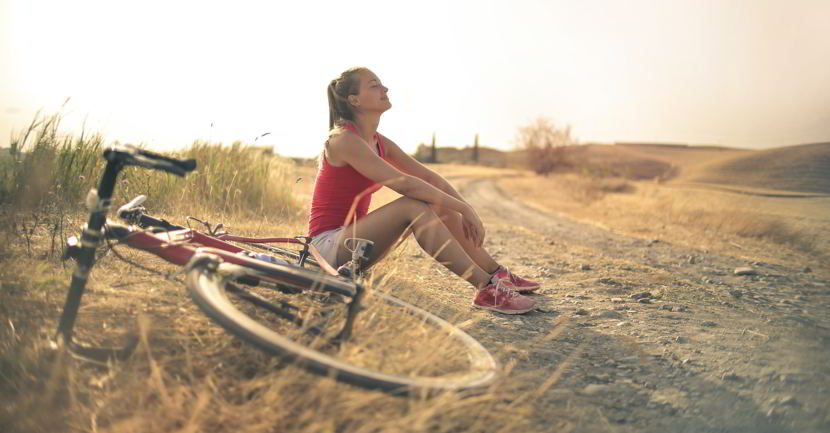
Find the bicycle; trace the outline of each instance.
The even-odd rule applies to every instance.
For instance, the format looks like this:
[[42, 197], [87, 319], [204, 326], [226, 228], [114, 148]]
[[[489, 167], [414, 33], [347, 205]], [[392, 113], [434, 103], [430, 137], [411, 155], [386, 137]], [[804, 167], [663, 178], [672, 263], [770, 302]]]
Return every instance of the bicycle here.
[[[73, 329], [98, 246], [107, 241], [146, 251], [182, 268], [191, 297], [204, 313], [229, 332], [266, 352], [298, 365], [312, 372], [365, 388], [396, 392], [408, 390], [471, 390], [486, 387], [497, 378], [498, 363], [479, 342], [459, 328], [425, 310], [398, 299], [374, 287], [366, 290], [360, 271], [368, 258], [371, 244], [358, 242], [354, 250], [351, 270], [356, 278], [344, 278], [325, 261], [307, 239], [233, 237], [207, 224], [208, 234], [148, 216], [138, 199], [121, 207], [118, 215], [135, 224], [123, 225], [107, 219], [117, 175], [126, 166], [132, 165], [182, 176], [196, 168], [196, 160], [179, 160], [127, 145], [113, 145], [102, 153], [107, 162], [98, 189], [92, 189], [86, 198], [90, 216], [78, 242], [68, 245], [66, 255], [77, 261], [57, 330], [55, 340], [76, 355], [95, 360], [126, 359], [138, 344], [134, 337], [122, 348], [88, 347], [73, 340]], [[430, 372], [428, 366], [416, 366], [425, 373], [415, 375], [393, 369], [404, 354], [388, 354], [389, 344], [406, 343], [397, 329], [384, 330], [378, 323], [388, 326], [399, 323], [401, 327], [416, 326], [413, 331], [438, 339], [437, 345], [445, 344], [455, 370], [450, 374]], [[271, 255], [263, 256], [227, 241], [234, 240], [262, 245], [262, 241], [275, 239], [303, 245], [301, 251], [288, 250], [289, 260]], [[367, 365], [356, 365], [339, 357], [377, 347], [384, 353], [380, 361], [372, 359]], [[308, 295], [297, 299], [298, 306], [284, 299], [303, 294]], [[440, 356], [445, 356], [437, 347], [429, 347]], [[387, 356], [394, 359], [385, 363]], [[357, 346], [351, 340], [360, 340]]]

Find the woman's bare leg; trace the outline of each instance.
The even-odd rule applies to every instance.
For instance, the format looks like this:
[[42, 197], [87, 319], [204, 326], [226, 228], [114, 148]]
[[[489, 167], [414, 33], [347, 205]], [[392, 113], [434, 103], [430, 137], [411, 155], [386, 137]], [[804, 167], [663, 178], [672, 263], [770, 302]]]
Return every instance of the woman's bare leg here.
[[462, 218], [460, 214], [451, 210], [437, 206], [430, 206], [436, 214], [437, 214], [444, 224], [463, 248], [469, 257], [481, 268], [486, 272], [491, 274], [495, 272], [499, 265], [487, 252], [483, 247], [478, 247], [470, 240], [465, 237], [462, 224]]
[[396, 244], [401, 236], [411, 230], [420, 246], [429, 254], [446, 267], [478, 288], [482, 288], [489, 283], [491, 276], [473, 261], [449, 230], [426, 203], [406, 197], [402, 197], [375, 210], [343, 230], [338, 240], [337, 265], [342, 264], [349, 260], [351, 254], [342, 243], [344, 239], [352, 237], [372, 240], [374, 245], [369, 265], [374, 263]]

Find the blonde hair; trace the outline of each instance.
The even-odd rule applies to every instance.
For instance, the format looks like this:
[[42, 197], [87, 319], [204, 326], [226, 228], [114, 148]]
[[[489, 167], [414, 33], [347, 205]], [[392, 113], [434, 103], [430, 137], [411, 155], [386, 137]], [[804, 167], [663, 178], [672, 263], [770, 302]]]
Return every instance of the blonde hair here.
[[362, 71], [368, 71], [367, 67], [352, 67], [341, 73], [339, 77], [332, 80], [329, 85], [327, 90], [329, 107], [329, 129], [330, 133], [335, 127], [342, 125], [344, 121], [355, 121], [355, 113], [351, 105], [348, 100], [349, 95], [358, 95], [360, 84], [358, 73]]

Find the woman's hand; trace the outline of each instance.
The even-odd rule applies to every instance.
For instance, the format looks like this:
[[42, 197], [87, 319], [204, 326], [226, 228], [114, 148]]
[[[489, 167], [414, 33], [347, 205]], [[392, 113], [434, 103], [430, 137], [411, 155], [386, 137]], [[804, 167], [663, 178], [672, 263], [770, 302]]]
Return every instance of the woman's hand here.
[[461, 214], [462, 218], [462, 226], [464, 231], [465, 237], [473, 242], [476, 247], [482, 247], [485, 236], [485, 231], [482, 222], [473, 208], [468, 206], [466, 211]]

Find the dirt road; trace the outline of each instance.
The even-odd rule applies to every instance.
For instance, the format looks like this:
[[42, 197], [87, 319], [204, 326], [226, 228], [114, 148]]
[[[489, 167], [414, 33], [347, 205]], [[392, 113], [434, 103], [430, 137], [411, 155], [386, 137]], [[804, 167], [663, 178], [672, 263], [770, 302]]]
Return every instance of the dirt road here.
[[[576, 221], [517, 202], [500, 190], [495, 180], [484, 178], [459, 178], [452, 180], [484, 219], [488, 233], [487, 248], [505, 265], [542, 283], [537, 310], [526, 315], [513, 317], [478, 311], [471, 314], [483, 318], [469, 332], [495, 351], [502, 351], [505, 362], [517, 361], [513, 376], [530, 391], [537, 390], [561, 365], [566, 367], [554, 384], [528, 400], [535, 406], [539, 430], [590, 432], [830, 432], [830, 281], [815, 271], [791, 268], [682, 247], [657, 239], [639, 239]], [[453, 296], [456, 311], [469, 311], [468, 300]], [[544, 337], [562, 321], [564, 332], [550, 339]], [[751, 267], [750, 275], [735, 275], [736, 268]], [[447, 286], [426, 280], [438, 294]]]

